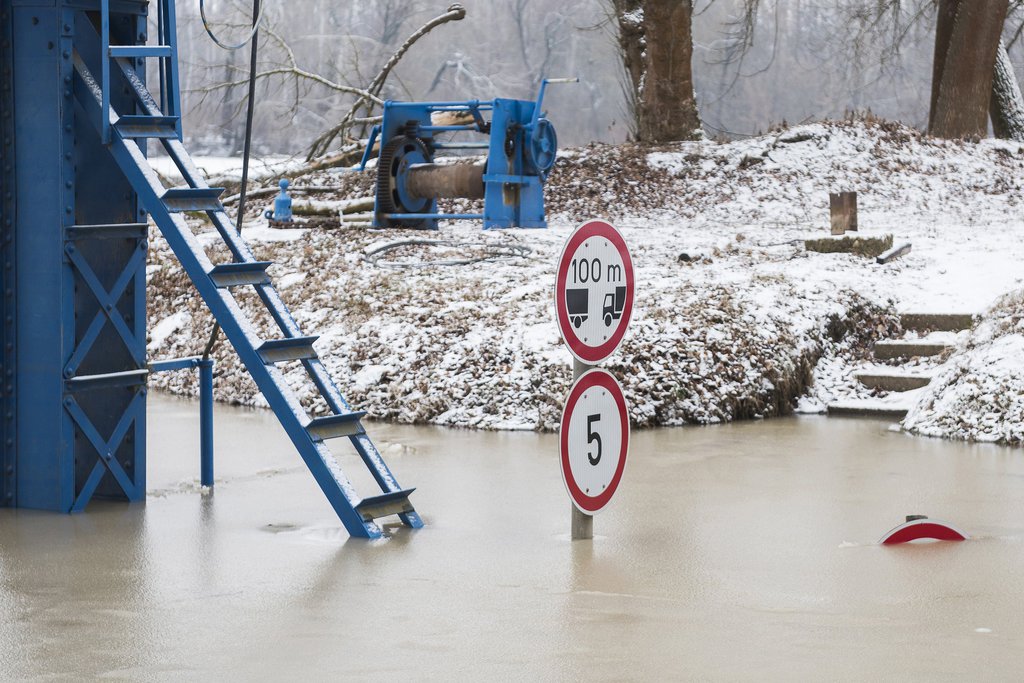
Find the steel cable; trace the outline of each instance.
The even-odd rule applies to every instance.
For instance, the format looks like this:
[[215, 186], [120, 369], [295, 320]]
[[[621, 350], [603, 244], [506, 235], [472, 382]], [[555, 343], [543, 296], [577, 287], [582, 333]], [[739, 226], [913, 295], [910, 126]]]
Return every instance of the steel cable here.
[[207, 18], [205, 11], [205, 0], [200, 0], [199, 4], [200, 14], [204, 29], [214, 43], [223, 49], [233, 51], [240, 49], [254, 39], [262, 22], [263, 12], [263, 8], [258, 2], [254, 3], [253, 20], [252, 28], [250, 32], [242, 42], [235, 45], [229, 45], [222, 42], [215, 34]]
[[[448, 266], [467, 265], [492, 260], [512, 258], [525, 258], [534, 251], [529, 246], [514, 244], [501, 245], [497, 244], [481, 244], [469, 242], [449, 242], [440, 240], [418, 239], [408, 239], [388, 243], [364, 252], [363, 259], [372, 265], [383, 268], [419, 268], [435, 266]], [[485, 254], [480, 256], [469, 256], [465, 258], [430, 261], [403, 262], [389, 261], [380, 262], [380, 256], [403, 246], [436, 246], [454, 248], [483, 248]]]

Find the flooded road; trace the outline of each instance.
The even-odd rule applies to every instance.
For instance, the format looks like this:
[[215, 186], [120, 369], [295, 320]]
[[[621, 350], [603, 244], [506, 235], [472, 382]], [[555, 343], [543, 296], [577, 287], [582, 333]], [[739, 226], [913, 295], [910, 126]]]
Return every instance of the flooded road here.
[[[94, 503], [79, 517], [0, 509], [0, 679], [116, 676], [144, 680], [386, 678], [482, 680], [827, 679], [1021, 679], [1024, 639], [1024, 454], [1019, 450], [917, 439], [889, 431], [885, 422], [803, 417], [722, 426], [637, 432], [618, 497], [596, 519], [594, 541], [569, 541], [569, 503], [559, 474], [554, 435], [490, 433], [372, 424], [368, 428], [403, 485], [419, 487], [413, 498], [428, 527], [415, 532], [399, 527], [381, 541], [350, 540], [270, 412], [217, 406], [217, 492], [204, 496], [198, 490], [198, 408], [196, 403], [150, 394], [149, 499], [145, 505]], [[873, 543], [908, 514], [924, 514], [951, 522], [974, 537], [970, 542], [884, 547]], [[340, 458], [350, 475], [360, 469], [354, 454]]]

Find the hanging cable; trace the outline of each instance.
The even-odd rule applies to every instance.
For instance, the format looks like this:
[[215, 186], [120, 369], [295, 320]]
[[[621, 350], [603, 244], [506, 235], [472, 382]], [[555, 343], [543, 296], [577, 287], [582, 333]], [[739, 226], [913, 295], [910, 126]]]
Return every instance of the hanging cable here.
[[242, 175], [236, 222], [236, 230], [241, 230], [245, 207], [253, 125], [257, 68], [258, 44], [258, 27], [259, 15], [262, 11], [260, 0], [253, 0], [253, 14], [255, 18], [251, 37], [250, 68], [248, 87], [248, 96], [243, 157]]
[[221, 41], [215, 34], [207, 18], [205, 11], [205, 0], [200, 0], [199, 5], [201, 18], [205, 31], [214, 43], [218, 46], [226, 50], [232, 51], [240, 49], [256, 37], [260, 25], [262, 21], [262, 14], [263, 10], [258, 3], [254, 3], [253, 20], [252, 28], [250, 32], [243, 41], [235, 45], [228, 45]]
[[[241, 184], [236, 219], [236, 231], [241, 232], [244, 215], [246, 201], [248, 174], [251, 151], [251, 143], [254, 114], [258, 48], [258, 33], [259, 23], [262, 17], [262, 6], [260, 0], [253, 0], [253, 29], [247, 41], [251, 40], [248, 92]], [[220, 325], [216, 321], [202, 355], [204, 362], [208, 359], [214, 348], [219, 337]], [[225, 47], [219, 42], [207, 28], [211, 38], [221, 47]], [[203, 19], [205, 27], [206, 23], [204, 15]], [[202, 0], [199, 1], [202, 9]]]

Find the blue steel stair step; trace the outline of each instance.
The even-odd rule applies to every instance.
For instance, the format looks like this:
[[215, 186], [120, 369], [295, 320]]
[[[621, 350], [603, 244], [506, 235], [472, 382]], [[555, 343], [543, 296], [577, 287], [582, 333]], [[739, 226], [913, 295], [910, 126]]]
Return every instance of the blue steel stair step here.
[[347, 436], [351, 436], [365, 433], [359, 421], [366, 415], [366, 411], [355, 411], [353, 412], [314, 418], [306, 427], [307, 431], [314, 440], [319, 441]]
[[177, 128], [179, 117], [171, 116], [127, 115], [123, 115], [118, 118], [115, 126], [124, 137], [137, 139], [148, 138], [158, 139], [163, 138], [174, 138], [178, 137]]
[[294, 337], [264, 341], [256, 350], [264, 363], [269, 365], [288, 361], [312, 359], [317, 357], [312, 345], [320, 336], [312, 336]]
[[144, 223], [125, 223], [119, 224], [75, 225], [67, 229], [67, 240], [72, 241], [80, 239], [113, 239], [117, 238], [136, 239], [146, 238], [148, 233], [148, 225]]
[[218, 288], [252, 285], [265, 285], [271, 282], [270, 277], [266, 270], [274, 262], [266, 261], [259, 261], [255, 262], [241, 262], [220, 264], [214, 267], [208, 274]]
[[109, 56], [112, 58], [168, 58], [172, 56], [172, 50], [171, 46], [163, 45], [152, 45], [112, 46], [109, 47]]
[[198, 211], [219, 211], [223, 209], [218, 197], [224, 192], [224, 188], [176, 188], [166, 190], [161, 197], [162, 200], [169, 210], [173, 212]]
[[362, 516], [363, 520], [369, 522], [375, 519], [395, 514], [414, 512], [414, 508], [408, 499], [410, 494], [415, 491], [415, 487], [386, 493], [366, 498], [356, 505], [356, 511]]

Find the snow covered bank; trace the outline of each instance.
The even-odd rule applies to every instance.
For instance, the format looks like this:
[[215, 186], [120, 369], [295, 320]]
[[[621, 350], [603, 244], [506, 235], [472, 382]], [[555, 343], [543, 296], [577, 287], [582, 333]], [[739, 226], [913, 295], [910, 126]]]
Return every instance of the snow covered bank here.
[[[560, 345], [550, 311], [554, 260], [574, 225], [590, 217], [612, 218], [632, 247], [638, 276], [638, 299], [631, 333], [608, 367], [624, 381], [636, 425], [705, 423], [788, 412], [805, 391], [820, 356], [818, 388], [841, 391], [855, 362], [867, 352], [873, 339], [891, 331], [897, 308], [979, 310], [1017, 284], [1024, 225], [1014, 218], [1024, 169], [1020, 146], [988, 141], [978, 144], [931, 140], [894, 123], [815, 124], [735, 143], [693, 142], [658, 148], [596, 145], [563, 154], [547, 188], [551, 229], [481, 232], [477, 224], [448, 225], [435, 236], [452, 242], [451, 247], [405, 247], [390, 260], [432, 261], [481, 252], [489, 245], [528, 245], [529, 256], [466, 265], [393, 269], [366, 264], [361, 254], [374, 246], [409, 234], [349, 229], [326, 231], [268, 231], [254, 207], [245, 234], [261, 259], [276, 261], [271, 271], [304, 330], [322, 335], [317, 348], [353, 404], [380, 418], [486, 428], [548, 429], [555, 426], [570, 378], [570, 355]], [[150, 272], [151, 356], [164, 357], [198, 353], [212, 323], [162, 240], [154, 235]], [[828, 232], [828, 191], [859, 190], [861, 230], [892, 233], [915, 244], [911, 255], [884, 266], [854, 255], [805, 253], [801, 239]], [[263, 402], [223, 342], [218, 349], [218, 398], [246, 403]], [[368, 195], [369, 174], [319, 172], [292, 185], [338, 186], [311, 199], [338, 200]], [[176, 392], [195, 393], [194, 379], [183, 373], [154, 376], [153, 383]], [[312, 399], [300, 367], [287, 372], [302, 396]], [[214, 261], [226, 260], [226, 252], [210, 249]], [[257, 311], [255, 301], [242, 297], [245, 310]]]
[[970, 440], [998, 442], [1018, 445], [1024, 443], [1024, 291], [1003, 297], [946, 362], [940, 375], [932, 380], [915, 407], [904, 421], [904, 427], [913, 433]]
[[[546, 232], [483, 234], [473, 226], [446, 228], [446, 234], [469, 246], [525, 240], [534, 248], [530, 257], [465, 266], [396, 270], [371, 267], [362, 260], [362, 251], [394, 235], [363, 231], [291, 232], [292, 241], [256, 242], [257, 258], [276, 261], [272, 270], [303, 329], [321, 333], [316, 347], [354, 404], [380, 418], [485, 428], [548, 429], [555, 427], [571, 376], [570, 357], [561, 345], [550, 313], [554, 260], [571, 228], [567, 225]], [[625, 228], [640, 278], [638, 311], [628, 339], [608, 367], [622, 378], [631, 399], [635, 425], [704, 423], [784, 413], [806, 387], [831, 317], [841, 317], [862, 303], [858, 297], [831, 285], [803, 288], [772, 271], [789, 257], [789, 251], [733, 248], [706, 264], [678, 262], [679, 228], [664, 231], [668, 239], [651, 240], [654, 229]], [[150, 313], [159, 357], [199, 353], [212, 323], [163, 242], [154, 239]], [[228, 346], [218, 346], [218, 397], [245, 403], [262, 403]], [[179, 392], [195, 392], [193, 376], [183, 373], [155, 375], [154, 384]], [[462, 246], [457, 250], [413, 249], [390, 258], [440, 259], [468, 252]], [[301, 383], [305, 373], [296, 365], [287, 374], [306, 399], [313, 389]], [[245, 297], [242, 306], [252, 313], [259, 309], [253, 297]]]

